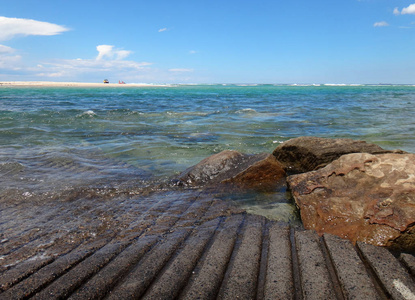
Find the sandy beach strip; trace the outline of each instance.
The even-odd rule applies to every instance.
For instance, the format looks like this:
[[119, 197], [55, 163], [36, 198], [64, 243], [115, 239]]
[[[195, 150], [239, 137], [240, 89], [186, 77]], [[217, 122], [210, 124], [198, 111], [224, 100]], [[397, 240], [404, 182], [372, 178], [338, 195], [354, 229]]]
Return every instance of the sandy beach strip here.
[[107, 83], [96, 83], [74, 82], [60, 82], [38, 81], [0, 81], [0, 86], [13, 87], [94, 87], [92, 88], [99, 87], [151, 87], [166, 86], [170, 85], [166, 85], [158, 84], [160, 85], [152, 84], [129, 84]]

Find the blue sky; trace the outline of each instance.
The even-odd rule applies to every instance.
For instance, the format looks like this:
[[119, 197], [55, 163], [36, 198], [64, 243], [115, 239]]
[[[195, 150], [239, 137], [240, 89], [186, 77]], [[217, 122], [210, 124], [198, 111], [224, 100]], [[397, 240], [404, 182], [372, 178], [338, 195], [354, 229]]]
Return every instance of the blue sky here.
[[112, 83], [121, 80], [130, 83], [415, 83], [415, 0], [315, 0], [275, 1], [268, 0], [248, 1], [244, 0], [210, 1], [195, 0], [177, 1], [158, 0], [148, 1], [84, 1], [0, 0], [0, 81], [32, 80], [98, 82], [107, 77]]

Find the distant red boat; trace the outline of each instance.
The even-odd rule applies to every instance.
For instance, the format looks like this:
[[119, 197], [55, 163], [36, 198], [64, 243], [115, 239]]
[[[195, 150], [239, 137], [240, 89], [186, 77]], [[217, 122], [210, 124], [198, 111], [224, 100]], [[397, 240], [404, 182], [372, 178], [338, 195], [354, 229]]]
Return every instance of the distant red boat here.
[[125, 84], [125, 82], [124, 81], [120, 81], [117, 83], [121, 84]]

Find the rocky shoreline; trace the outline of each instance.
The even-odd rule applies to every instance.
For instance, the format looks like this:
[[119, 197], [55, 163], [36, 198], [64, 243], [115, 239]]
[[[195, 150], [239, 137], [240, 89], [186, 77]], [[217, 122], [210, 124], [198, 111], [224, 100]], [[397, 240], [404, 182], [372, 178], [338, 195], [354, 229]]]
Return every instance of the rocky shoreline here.
[[[0, 299], [274, 299], [413, 299], [415, 292], [415, 256], [411, 253], [400, 253], [358, 241], [354, 243], [319, 230], [310, 230], [247, 213], [216, 192], [224, 188], [226, 193], [231, 194], [237, 189], [272, 190], [288, 183], [306, 225], [304, 214], [307, 210], [307, 197], [315, 192], [326, 192], [327, 196], [317, 198], [328, 202], [325, 207], [317, 208], [318, 216], [328, 208], [340, 207], [331, 197], [333, 191], [324, 185], [327, 178], [337, 184], [335, 192], [355, 190], [360, 185], [363, 189], [386, 188], [385, 184], [404, 176], [401, 170], [412, 172], [412, 154], [387, 152], [378, 154], [359, 153], [342, 155], [316, 170], [293, 175], [294, 167], [286, 160], [278, 161], [274, 154], [247, 155], [231, 151], [215, 155], [188, 169], [175, 179], [176, 187], [166, 186], [156, 189], [144, 189], [140, 192], [71, 191], [70, 195], [37, 202], [21, 201], [10, 202], [0, 207]], [[412, 184], [408, 178], [399, 180], [406, 192], [407, 198], [390, 203], [393, 213], [376, 214], [374, 209], [365, 216], [355, 215], [371, 226], [401, 226], [409, 221], [400, 213], [411, 215]], [[384, 182], [368, 181], [361, 175], [358, 185], [340, 183], [352, 173], [358, 174], [362, 170], [373, 179], [384, 178]], [[411, 250], [412, 241], [406, 236], [411, 234], [411, 226], [400, 239], [403, 250]], [[365, 157], [363, 165], [354, 164], [342, 165], [342, 160], [351, 156]], [[371, 207], [358, 197], [350, 199], [350, 209], [358, 206]], [[384, 216], [383, 225], [375, 224], [374, 220]], [[409, 205], [398, 211], [403, 200]], [[397, 195], [402, 191], [398, 186], [394, 186]], [[306, 179], [300, 176], [312, 176], [314, 181]], [[339, 164], [345, 174], [336, 170]], [[378, 169], [389, 164], [394, 167]], [[400, 162], [390, 160], [396, 156]], [[302, 146], [305, 139], [298, 139]]]
[[249, 155], [229, 150], [210, 156], [182, 173], [176, 180], [177, 185], [200, 187], [238, 186], [243, 188], [272, 190], [281, 185], [287, 184], [300, 213], [305, 229], [316, 230], [319, 235], [332, 234], [349, 240], [354, 243], [361, 242], [403, 251], [415, 251], [415, 155], [398, 150], [390, 151], [373, 144], [349, 139], [330, 139], [315, 137], [299, 137], [281, 144], [270, 154]]

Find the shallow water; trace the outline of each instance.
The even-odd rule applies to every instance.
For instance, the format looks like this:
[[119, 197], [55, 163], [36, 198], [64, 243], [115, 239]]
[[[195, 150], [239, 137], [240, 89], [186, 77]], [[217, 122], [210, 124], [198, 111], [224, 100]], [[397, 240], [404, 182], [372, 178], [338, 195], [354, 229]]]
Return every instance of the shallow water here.
[[[375, 143], [387, 149], [400, 149], [411, 152], [415, 151], [415, 105], [415, 86], [284, 86], [262, 85], [255, 86], [217, 85], [200, 85], [196, 86], [94, 88], [0, 87], [0, 195], [3, 199], [1, 206], [12, 200], [27, 201], [37, 201], [43, 197], [54, 197], [63, 191], [92, 189], [134, 191], [146, 186], [154, 186], [167, 181], [174, 175], [210, 155], [226, 149], [232, 149], [247, 153], [271, 152], [282, 142], [295, 137], [307, 135], [311, 136], [353, 138]], [[266, 214], [271, 213], [277, 219], [286, 219], [293, 207], [283, 189], [271, 194], [249, 193], [239, 199], [241, 205], [251, 211]]]

